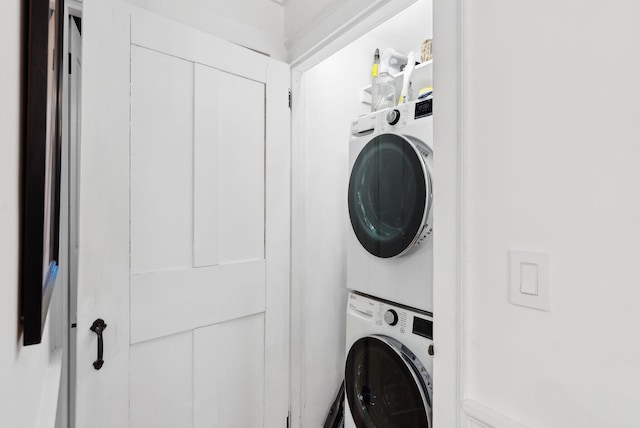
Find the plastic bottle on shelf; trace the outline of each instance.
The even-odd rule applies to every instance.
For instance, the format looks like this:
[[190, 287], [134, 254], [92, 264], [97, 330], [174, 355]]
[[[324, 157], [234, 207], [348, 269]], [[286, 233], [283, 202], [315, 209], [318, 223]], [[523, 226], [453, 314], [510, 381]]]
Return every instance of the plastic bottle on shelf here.
[[378, 68], [378, 74], [372, 85], [372, 111], [377, 111], [396, 106], [397, 96], [396, 91], [395, 78], [389, 73], [392, 71], [399, 72], [402, 65], [407, 63], [407, 56], [400, 53], [390, 48], [386, 48], [383, 53]]
[[377, 111], [393, 107], [395, 106], [396, 96], [395, 80], [394, 77], [390, 75], [387, 68], [382, 64], [379, 68], [379, 72], [372, 85], [372, 111]]

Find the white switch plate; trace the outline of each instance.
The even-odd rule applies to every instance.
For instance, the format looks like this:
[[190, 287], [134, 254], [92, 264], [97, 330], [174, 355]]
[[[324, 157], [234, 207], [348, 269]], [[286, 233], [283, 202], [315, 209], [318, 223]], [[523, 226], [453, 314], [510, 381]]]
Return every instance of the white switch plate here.
[[529, 307], [536, 309], [548, 311], [551, 309], [551, 289], [550, 266], [550, 257], [549, 253], [529, 251], [510, 250], [510, 300], [512, 304]]

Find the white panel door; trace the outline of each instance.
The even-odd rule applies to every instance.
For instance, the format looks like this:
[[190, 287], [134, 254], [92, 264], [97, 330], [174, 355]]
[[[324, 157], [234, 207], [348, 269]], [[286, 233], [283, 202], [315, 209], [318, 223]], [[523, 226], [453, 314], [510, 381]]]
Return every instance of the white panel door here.
[[[83, 139], [81, 166], [77, 376], [77, 427], [225, 427], [280, 427], [285, 426], [288, 410], [289, 315], [289, 112], [287, 104], [289, 67], [285, 64], [118, 1], [86, 3], [84, 12]], [[95, 370], [98, 336], [88, 329], [96, 318], [105, 319], [103, 367]]]

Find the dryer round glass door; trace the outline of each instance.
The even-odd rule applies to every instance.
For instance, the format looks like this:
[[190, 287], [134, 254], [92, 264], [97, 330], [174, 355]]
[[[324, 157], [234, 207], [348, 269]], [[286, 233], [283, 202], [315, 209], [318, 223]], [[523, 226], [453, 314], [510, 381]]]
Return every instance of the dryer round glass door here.
[[345, 390], [352, 418], [357, 428], [431, 428], [430, 378], [423, 366], [408, 350], [395, 340], [384, 336], [369, 336], [360, 339], [353, 344], [348, 354], [345, 369]]
[[432, 190], [430, 170], [429, 166], [431, 151], [427, 146], [403, 136], [395, 134], [380, 134], [368, 142], [360, 152], [352, 168], [348, 192], [348, 204], [350, 220], [355, 234], [362, 246], [370, 253], [377, 257], [388, 258], [402, 255], [410, 251], [431, 232], [431, 212]]

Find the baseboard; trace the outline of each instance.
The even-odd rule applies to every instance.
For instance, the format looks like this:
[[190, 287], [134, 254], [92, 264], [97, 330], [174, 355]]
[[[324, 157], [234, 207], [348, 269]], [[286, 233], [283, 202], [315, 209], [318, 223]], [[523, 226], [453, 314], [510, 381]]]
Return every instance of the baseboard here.
[[531, 428], [526, 425], [514, 419], [492, 409], [474, 400], [464, 400], [463, 405], [464, 418], [463, 425], [466, 428]]

